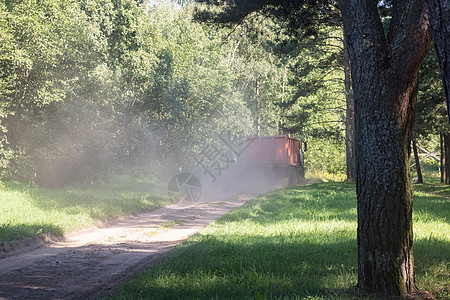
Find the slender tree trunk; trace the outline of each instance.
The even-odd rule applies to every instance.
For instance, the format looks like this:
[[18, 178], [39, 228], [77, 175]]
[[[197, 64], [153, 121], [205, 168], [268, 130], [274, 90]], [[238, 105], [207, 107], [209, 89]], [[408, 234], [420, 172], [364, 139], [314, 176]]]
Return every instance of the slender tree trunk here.
[[448, 185], [450, 184], [450, 142], [450, 133], [446, 133], [445, 135], [444, 133], [444, 146], [445, 156], [446, 158], [444, 167], [446, 175], [446, 179], [444, 183]]
[[348, 47], [347, 42], [344, 35], [343, 47], [344, 51], [343, 61], [344, 67], [344, 81], [346, 100], [346, 141], [346, 156], [347, 176], [347, 180], [352, 181], [356, 181], [356, 164], [355, 155], [354, 132], [354, 100], [351, 79], [350, 59], [348, 51]]
[[447, 175], [448, 175], [445, 170], [446, 161], [445, 150], [444, 134], [442, 132], [440, 135], [440, 150], [441, 154], [440, 158], [441, 158], [440, 164], [441, 182], [441, 183], [445, 183], [446, 181]]
[[365, 292], [401, 296], [416, 292], [413, 264], [412, 196], [410, 177], [410, 148], [418, 72], [431, 40], [428, 31], [424, 0], [415, 0], [395, 1], [389, 33], [386, 37], [377, 9], [377, 1], [351, 0], [339, 0], [343, 20], [345, 36], [348, 42], [355, 106], [355, 133], [358, 228], [357, 232], [358, 254], [358, 287]]
[[412, 141], [413, 149], [413, 150], [415, 161], [417, 176], [417, 183], [421, 184], [423, 183], [422, 170], [421, 172], [420, 162], [419, 158], [416, 144], [415, 140]]
[[450, 5], [448, 0], [427, 0], [428, 12], [430, 22], [430, 26], [438, 56], [440, 65], [441, 75], [443, 82], [447, 105], [449, 112], [449, 121], [450, 119], [450, 48]]
[[441, 136], [441, 183], [443, 183], [449, 185], [450, 183], [450, 158], [449, 160], [450, 154], [450, 133], [442, 133]]

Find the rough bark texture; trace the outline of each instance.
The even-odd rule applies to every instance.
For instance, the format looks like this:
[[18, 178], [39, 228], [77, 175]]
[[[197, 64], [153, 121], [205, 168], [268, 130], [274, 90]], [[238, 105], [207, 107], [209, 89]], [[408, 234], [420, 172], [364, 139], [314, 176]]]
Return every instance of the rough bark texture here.
[[443, 162], [444, 162], [443, 167], [443, 171], [445, 175], [445, 179], [443, 183], [446, 184], [450, 184], [450, 139], [450, 135], [449, 133], [445, 133], [444, 135], [443, 133], [443, 151], [445, 159]]
[[358, 228], [357, 234], [358, 252], [358, 287], [367, 292], [401, 296], [416, 292], [413, 267], [412, 194], [409, 169], [411, 134], [417, 85], [417, 76], [419, 68], [430, 42], [428, 23], [425, 13], [425, 0], [393, 1], [393, 13], [388, 36], [386, 38], [377, 9], [377, 1], [349, 0], [339, 0], [343, 20], [345, 37], [348, 41], [355, 105], [355, 136], [357, 176]]
[[444, 141], [444, 137], [442, 133], [440, 135], [440, 153], [441, 151], [440, 160], [441, 158], [440, 164], [441, 182], [441, 183], [445, 183], [446, 179], [446, 172], [444, 171], [446, 158], [445, 155]]
[[354, 100], [351, 79], [350, 59], [348, 51], [348, 46], [344, 36], [343, 48], [344, 52], [343, 60], [344, 70], [344, 80], [346, 100], [346, 156], [347, 176], [347, 180], [352, 181], [356, 181], [356, 164], [355, 155], [354, 132]]
[[450, 88], [450, 4], [448, 0], [428, 0], [427, 5], [430, 23], [430, 26], [439, 60], [441, 72], [447, 104], [449, 111], [449, 121], [450, 119], [450, 94], [449, 96]]
[[450, 184], [450, 133], [444, 133], [442, 134], [441, 135], [441, 183], [448, 184], [446, 185]]
[[413, 146], [413, 150], [415, 162], [416, 169], [417, 175], [417, 183], [422, 184], [423, 182], [422, 171], [420, 165], [420, 160], [418, 154], [417, 148], [415, 140], [414, 139], [412, 143]]

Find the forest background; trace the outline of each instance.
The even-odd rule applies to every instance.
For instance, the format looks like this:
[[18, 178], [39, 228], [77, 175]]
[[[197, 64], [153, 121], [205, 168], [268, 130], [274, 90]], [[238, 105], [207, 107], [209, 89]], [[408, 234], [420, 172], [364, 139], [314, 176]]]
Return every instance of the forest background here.
[[[26, 1], [2, 0], [0, 6], [0, 175], [3, 180], [33, 183], [49, 187], [91, 183], [113, 174], [172, 175], [176, 172], [200, 169], [198, 155], [208, 147], [223, 150], [219, 137], [230, 133], [241, 138], [262, 135], [290, 134], [301, 139], [306, 148], [305, 157], [308, 174], [332, 174], [337, 178], [345, 178], [352, 139], [351, 82], [342, 36], [342, 27], [328, 24], [316, 25], [313, 31], [300, 29], [295, 35], [278, 20], [256, 14], [237, 25], [226, 27], [196, 22], [193, 18], [201, 5], [187, 1], [79, 0], [66, 1], [58, 0]], [[414, 138], [422, 147], [435, 151], [448, 135], [445, 102], [436, 56], [432, 48], [421, 68]], [[439, 174], [439, 165], [431, 160], [427, 167], [434, 174]]]

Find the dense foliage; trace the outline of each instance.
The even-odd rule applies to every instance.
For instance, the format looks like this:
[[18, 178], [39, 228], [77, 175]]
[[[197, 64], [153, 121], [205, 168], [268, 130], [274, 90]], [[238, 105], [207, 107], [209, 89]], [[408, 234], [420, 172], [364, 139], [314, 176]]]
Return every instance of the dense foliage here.
[[[309, 166], [322, 171], [339, 172], [344, 170], [343, 141], [344, 101], [341, 65], [342, 50], [339, 29], [324, 26], [299, 37], [297, 44], [288, 43], [286, 36], [292, 28], [285, 28], [275, 19], [255, 15], [253, 20], [230, 29], [194, 22], [193, 17], [196, 5], [173, 1], [60, 0], [24, 1], [2, 0], [0, 4], [0, 35], [3, 41], [0, 47], [0, 166], [2, 178], [34, 182], [49, 186], [63, 185], [69, 182], [91, 180], [104, 174], [138, 169], [142, 171], [161, 172], [168, 169], [187, 169], [196, 166], [195, 153], [216, 142], [219, 133], [228, 132], [242, 136], [289, 133], [300, 137], [311, 145], [315, 153], [308, 154]], [[326, 147], [319, 147], [323, 140], [331, 140]]]

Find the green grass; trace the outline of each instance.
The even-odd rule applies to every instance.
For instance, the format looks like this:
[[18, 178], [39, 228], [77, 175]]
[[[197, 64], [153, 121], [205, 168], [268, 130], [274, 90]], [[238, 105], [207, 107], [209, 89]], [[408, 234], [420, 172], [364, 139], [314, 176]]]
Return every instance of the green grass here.
[[414, 190], [417, 191], [425, 192], [443, 196], [450, 197], [450, 186], [446, 185], [440, 183], [440, 177], [434, 176], [436, 177], [428, 177], [428, 176], [423, 179], [424, 183], [423, 184], [419, 184], [415, 183], [413, 186]]
[[[371, 299], [366, 295], [359, 295], [354, 288], [357, 282], [356, 213], [356, 199], [354, 185], [349, 183], [321, 183], [305, 186], [288, 188], [261, 196], [248, 202], [242, 207], [224, 216], [170, 252], [160, 265], [139, 275], [128, 282], [107, 299]], [[447, 219], [450, 203], [447, 199], [419, 191], [415, 197], [414, 223], [416, 279], [420, 288], [432, 292], [440, 299], [449, 299], [449, 280], [450, 226]]]
[[156, 178], [147, 179], [124, 176], [111, 178], [109, 182], [104, 182], [89, 188], [46, 189], [15, 183], [4, 183], [0, 185], [0, 241], [9, 241], [38, 235], [42, 233], [64, 234], [77, 229], [93, 225], [95, 221], [127, 214], [132, 214], [156, 208], [166, 204], [170, 201], [165, 195], [154, 193], [159, 187]]

